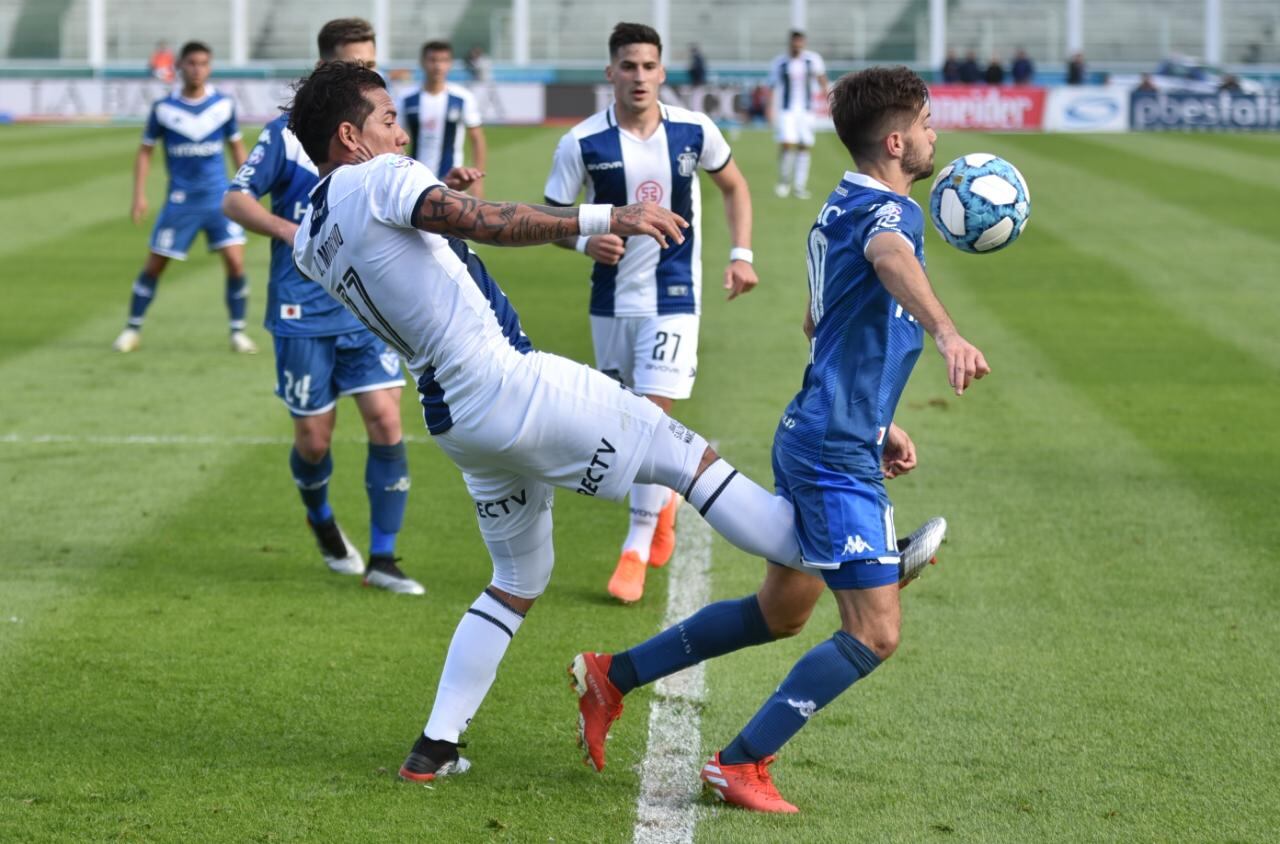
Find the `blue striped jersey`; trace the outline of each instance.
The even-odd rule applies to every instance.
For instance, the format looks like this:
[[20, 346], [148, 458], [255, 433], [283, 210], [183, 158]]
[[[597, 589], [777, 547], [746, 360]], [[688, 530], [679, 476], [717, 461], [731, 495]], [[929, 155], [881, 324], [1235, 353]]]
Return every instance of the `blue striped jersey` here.
[[774, 445], [797, 458], [860, 477], [880, 478], [884, 438], [906, 383], [922, 347], [923, 329], [884, 287], [864, 252], [874, 237], [900, 237], [908, 243], [923, 268], [924, 216], [913, 200], [864, 175], [848, 171], [827, 200], [809, 233], [807, 247], [812, 320], [815, 326], [810, 363], [805, 370], [802, 387], [783, 414]]
[[623, 259], [615, 266], [596, 263], [592, 271], [591, 315], [629, 317], [701, 312], [701, 198], [697, 169], [716, 172], [728, 165], [732, 151], [718, 127], [706, 114], [661, 104], [662, 120], [657, 130], [645, 140], [619, 128], [613, 106], [586, 119], [563, 136], [555, 152], [544, 195], [550, 205], [573, 205], [585, 185], [586, 202], [620, 206], [651, 200], [679, 214], [690, 224], [683, 243], [661, 248], [650, 237], [629, 237]]
[[152, 104], [141, 142], [149, 147], [163, 141], [169, 181], [169, 193], [185, 193], [185, 201], [220, 196], [226, 189], [228, 181], [223, 144], [240, 138], [234, 101], [206, 85], [204, 97], [189, 101], [176, 91]]
[[[272, 214], [296, 223], [301, 221], [310, 203], [309, 194], [318, 182], [317, 169], [295, 136], [287, 127], [289, 116], [286, 112], [265, 126], [247, 159], [232, 181], [230, 190], [244, 192], [256, 198], [270, 194]], [[334, 336], [364, 329], [361, 323], [321, 286], [301, 276], [293, 261], [292, 244], [273, 239], [271, 243], [270, 273], [264, 326], [275, 336]]]
[[464, 142], [467, 129], [483, 125], [475, 96], [467, 89], [455, 84], [446, 84], [445, 90], [435, 95], [420, 89], [407, 96], [403, 101], [399, 110], [399, 119], [409, 137], [409, 154], [442, 178], [451, 168], [464, 165]]

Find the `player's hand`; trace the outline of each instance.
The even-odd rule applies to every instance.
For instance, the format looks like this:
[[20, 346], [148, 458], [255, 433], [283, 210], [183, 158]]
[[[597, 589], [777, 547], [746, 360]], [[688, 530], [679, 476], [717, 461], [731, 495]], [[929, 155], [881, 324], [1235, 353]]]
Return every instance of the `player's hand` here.
[[617, 235], [611, 233], [589, 237], [585, 253], [596, 262], [611, 266], [619, 263], [625, 253], [625, 241]]
[[133, 200], [131, 211], [131, 216], [132, 222], [136, 225], [140, 223], [144, 217], [147, 211], [147, 202], [145, 197], [138, 197]]
[[677, 244], [684, 243], [684, 235], [682, 230], [688, 227], [688, 223], [681, 216], [652, 202], [643, 202], [612, 209], [610, 233], [624, 237], [639, 235], [649, 236], [658, 242], [661, 248], [667, 248], [669, 238]]
[[947, 369], [949, 383], [958, 397], [975, 380], [980, 379], [991, 372], [982, 352], [957, 333], [951, 333], [935, 338], [935, 342], [944, 359]]
[[895, 424], [891, 423], [886, 434], [886, 439], [882, 457], [882, 466], [885, 477], [891, 479], [911, 471], [917, 464], [917, 457], [914, 443], [906, 432]]
[[729, 292], [727, 300], [732, 300], [740, 295], [751, 292], [758, 283], [758, 278], [751, 263], [745, 261], [737, 260], [729, 263], [725, 270], [723, 288]]
[[442, 180], [449, 189], [457, 191], [464, 191], [485, 176], [485, 172], [476, 168], [464, 167], [455, 167], [446, 173]]

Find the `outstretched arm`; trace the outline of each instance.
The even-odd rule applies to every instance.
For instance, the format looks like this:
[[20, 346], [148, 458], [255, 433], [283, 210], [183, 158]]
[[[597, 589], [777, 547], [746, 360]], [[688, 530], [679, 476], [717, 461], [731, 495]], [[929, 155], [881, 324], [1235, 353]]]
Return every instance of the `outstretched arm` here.
[[[726, 221], [730, 232], [733, 254], [737, 254], [750, 253], [752, 230], [752, 207], [748, 184], [735, 162], [731, 160], [721, 169], [709, 175], [723, 195]], [[750, 292], [757, 285], [758, 280], [751, 261], [751, 255], [747, 254], [745, 259], [731, 258], [724, 274], [724, 289], [730, 292], [727, 299], [731, 300], [742, 294]]]
[[231, 189], [224, 196], [222, 207], [223, 214], [248, 230], [291, 244], [298, 227], [296, 223], [273, 214], [265, 208], [249, 193], [243, 191]]
[[962, 337], [936, 295], [921, 265], [900, 233], [893, 231], [878, 234], [869, 241], [865, 253], [880, 280], [901, 306], [918, 321], [933, 338], [946, 363], [949, 383], [960, 396], [973, 380], [983, 377], [991, 371], [981, 351]]
[[653, 203], [641, 203], [622, 207], [590, 206], [560, 208], [511, 202], [498, 202], [481, 200], [439, 184], [424, 191], [413, 214], [412, 225], [420, 230], [437, 234], [446, 234], [487, 244], [512, 246], [541, 244], [583, 234], [582, 218], [601, 226], [607, 213], [608, 231], [622, 236], [643, 235], [652, 237], [665, 249], [668, 237], [680, 244], [685, 239], [681, 230], [689, 225], [682, 217]]

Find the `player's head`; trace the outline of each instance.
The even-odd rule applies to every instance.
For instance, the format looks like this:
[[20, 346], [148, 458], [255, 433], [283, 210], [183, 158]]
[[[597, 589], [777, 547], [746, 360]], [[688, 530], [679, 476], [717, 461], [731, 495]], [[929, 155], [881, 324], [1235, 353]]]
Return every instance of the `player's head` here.
[[799, 56], [801, 52], [805, 49], [807, 42], [807, 38], [804, 32], [800, 30], [791, 30], [789, 34], [789, 50], [791, 57]]
[[660, 36], [653, 28], [643, 24], [622, 22], [616, 25], [609, 39], [610, 63], [606, 69], [606, 76], [613, 87], [616, 106], [635, 113], [643, 112], [657, 106], [659, 90], [666, 78], [662, 60], [662, 48]]
[[375, 33], [369, 22], [361, 18], [341, 18], [328, 21], [320, 30], [317, 37], [317, 46], [320, 61], [361, 62], [371, 69], [376, 67], [376, 44]]
[[178, 66], [185, 87], [193, 89], [202, 87], [211, 73], [211, 49], [207, 44], [197, 41], [189, 41], [181, 47]]
[[443, 85], [452, 66], [454, 57], [452, 45], [448, 41], [438, 40], [432, 40], [423, 44], [420, 53], [420, 64], [429, 87], [434, 89]]
[[936, 135], [930, 125], [930, 108], [927, 87], [921, 78], [906, 67], [874, 67], [843, 76], [832, 87], [830, 97], [831, 113], [837, 134], [859, 167], [896, 161], [913, 181], [925, 178], [932, 173]]
[[289, 128], [297, 137], [307, 154], [316, 165], [362, 160], [386, 153], [398, 153], [409, 140], [398, 124], [396, 107], [386, 88], [386, 82], [375, 70], [359, 62], [321, 62], [311, 75], [297, 85], [290, 111]]

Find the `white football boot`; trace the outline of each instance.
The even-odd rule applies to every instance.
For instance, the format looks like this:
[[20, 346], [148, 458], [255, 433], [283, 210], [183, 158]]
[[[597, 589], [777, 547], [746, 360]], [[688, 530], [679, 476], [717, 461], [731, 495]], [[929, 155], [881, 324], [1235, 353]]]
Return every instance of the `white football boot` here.
[[336, 573], [347, 575], [360, 575], [364, 573], [365, 567], [364, 561], [360, 554], [337, 525], [335, 520], [317, 526], [308, 518], [307, 523], [313, 533], [322, 556], [329, 569]]
[[257, 354], [259, 350], [257, 345], [242, 331], [232, 331], [229, 340], [231, 350], [236, 353], [241, 354]]
[[899, 540], [900, 562], [900, 574], [899, 587], [903, 588], [919, 576], [927, 564], [936, 563], [936, 555], [946, 535], [947, 525], [945, 518], [936, 517], [927, 521], [906, 538]]
[[372, 555], [363, 581], [363, 585], [384, 589], [398, 594], [423, 595], [426, 591], [423, 585], [405, 574], [397, 565], [398, 558], [388, 555]]
[[112, 345], [113, 350], [122, 353], [127, 353], [135, 351], [140, 347], [141, 341], [140, 331], [131, 327], [126, 327], [118, 336]]

